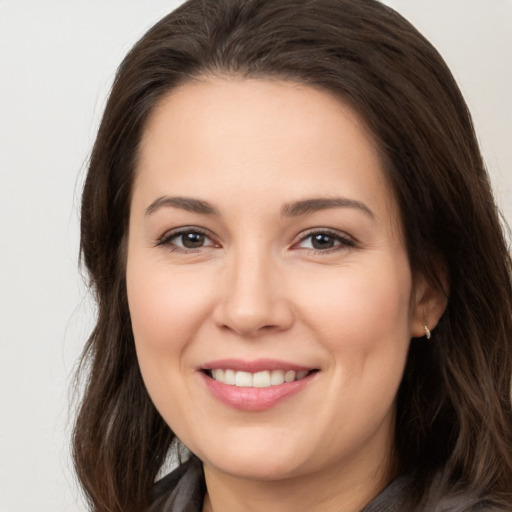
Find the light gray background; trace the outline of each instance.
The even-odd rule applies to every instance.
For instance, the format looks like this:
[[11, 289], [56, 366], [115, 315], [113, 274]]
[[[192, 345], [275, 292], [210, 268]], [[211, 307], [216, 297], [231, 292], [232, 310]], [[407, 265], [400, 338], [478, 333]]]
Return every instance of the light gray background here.
[[[68, 451], [72, 412], [71, 378], [78, 355], [92, 325], [94, 309], [77, 268], [79, 197], [87, 160], [114, 71], [128, 49], [150, 25], [181, 2], [168, 0], [0, 0], [0, 512], [52, 512], [85, 511], [74, 480]], [[436, 45], [451, 67], [473, 112], [475, 124], [498, 198], [508, 219], [512, 219], [512, 0], [386, 0], [409, 19]]]

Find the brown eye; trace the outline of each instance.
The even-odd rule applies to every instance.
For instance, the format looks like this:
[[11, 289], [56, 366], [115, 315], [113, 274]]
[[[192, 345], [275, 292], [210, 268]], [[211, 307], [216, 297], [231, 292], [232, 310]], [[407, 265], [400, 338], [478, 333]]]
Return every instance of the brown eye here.
[[204, 245], [206, 236], [202, 233], [194, 232], [187, 232], [189, 233], [184, 233], [178, 236], [178, 240], [181, 239], [181, 245], [185, 248], [192, 249], [201, 247]]
[[172, 249], [181, 250], [190, 250], [213, 246], [216, 244], [203, 232], [189, 229], [190, 230], [181, 230], [170, 234], [164, 237], [159, 243], [159, 245], [166, 246]]
[[319, 252], [324, 251], [334, 250], [352, 247], [355, 245], [353, 241], [340, 233], [333, 233], [329, 231], [319, 231], [310, 233], [302, 238], [299, 243], [295, 247], [297, 248], [314, 250]]
[[311, 244], [314, 249], [327, 249], [331, 248], [335, 246], [337, 241], [334, 237], [327, 234], [320, 233], [311, 236]]

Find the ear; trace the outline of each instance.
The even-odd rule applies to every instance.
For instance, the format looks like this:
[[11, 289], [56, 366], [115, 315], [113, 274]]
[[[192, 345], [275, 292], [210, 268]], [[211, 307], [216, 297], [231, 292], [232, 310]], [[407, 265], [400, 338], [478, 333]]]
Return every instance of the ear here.
[[446, 308], [448, 297], [448, 283], [446, 277], [443, 272], [443, 276], [438, 274], [439, 282], [434, 283], [422, 276], [415, 278], [412, 296], [410, 326], [410, 331], [411, 337], [422, 337], [426, 335], [425, 325], [431, 332], [436, 327]]

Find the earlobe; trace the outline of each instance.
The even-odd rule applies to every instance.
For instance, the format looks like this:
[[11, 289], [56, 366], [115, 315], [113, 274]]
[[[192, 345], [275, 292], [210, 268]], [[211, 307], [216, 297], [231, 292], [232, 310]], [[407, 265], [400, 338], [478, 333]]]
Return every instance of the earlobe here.
[[434, 330], [443, 314], [446, 308], [448, 299], [448, 288], [446, 278], [437, 283], [433, 283], [422, 277], [415, 282], [413, 297], [411, 320], [411, 337], [424, 337], [430, 339]]

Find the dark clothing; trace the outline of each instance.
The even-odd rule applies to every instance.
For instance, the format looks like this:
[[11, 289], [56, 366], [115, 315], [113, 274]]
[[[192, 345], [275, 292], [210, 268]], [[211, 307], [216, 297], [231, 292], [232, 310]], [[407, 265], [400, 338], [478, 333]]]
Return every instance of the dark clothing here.
[[[436, 480], [431, 491], [425, 501], [420, 506], [413, 509], [407, 506], [407, 499], [411, 492], [412, 478], [404, 474], [393, 481], [373, 500], [360, 512], [501, 512], [475, 497], [464, 493], [459, 493], [448, 496], [440, 496], [436, 489]], [[193, 456], [190, 460], [155, 484], [153, 495], [154, 500], [149, 512], [201, 512], [206, 489], [201, 462]]]

